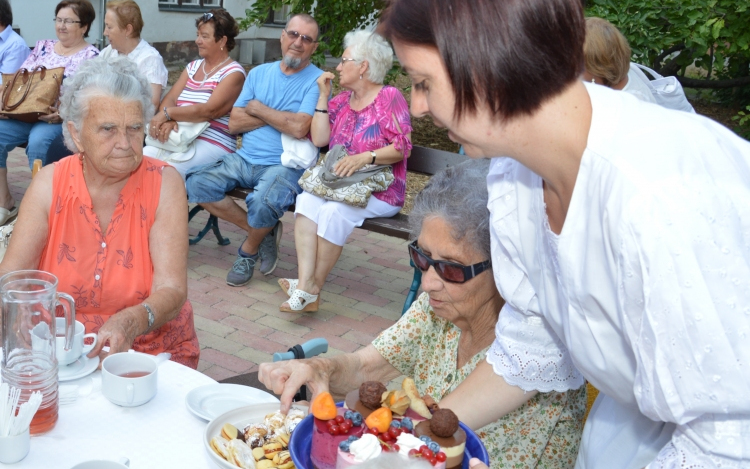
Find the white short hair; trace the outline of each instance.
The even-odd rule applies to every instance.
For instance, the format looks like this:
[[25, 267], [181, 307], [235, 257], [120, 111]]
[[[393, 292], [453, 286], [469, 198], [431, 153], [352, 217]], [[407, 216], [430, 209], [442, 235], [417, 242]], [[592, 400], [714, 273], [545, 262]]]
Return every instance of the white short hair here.
[[63, 121], [63, 132], [66, 146], [72, 151], [78, 151], [67, 127], [67, 122], [72, 122], [77, 130], [81, 131], [90, 100], [94, 97], [108, 96], [130, 102], [135, 101], [140, 102], [143, 115], [143, 123], [149, 122], [154, 113], [154, 108], [151, 100], [152, 96], [152, 90], [148, 81], [131, 60], [123, 56], [104, 58], [100, 56], [83, 62], [72, 77], [66, 79], [63, 83], [59, 113]]
[[368, 79], [373, 83], [382, 84], [386, 73], [391, 69], [393, 62], [393, 50], [386, 40], [378, 34], [373, 32], [362, 30], [348, 32], [344, 38], [344, 48], [351, 48], [351, 58], [355, 59], [358, 63], [366, 60], [369, 66], [367, 74]]

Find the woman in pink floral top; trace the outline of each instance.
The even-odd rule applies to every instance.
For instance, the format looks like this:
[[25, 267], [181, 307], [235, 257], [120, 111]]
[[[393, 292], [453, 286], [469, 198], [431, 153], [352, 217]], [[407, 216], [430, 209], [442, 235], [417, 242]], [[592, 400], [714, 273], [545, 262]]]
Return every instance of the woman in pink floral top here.
[[[95, 17], [94, 8], [88, 0], [63, 0], [55, 8], [55, 29], [58, 40], [41, 40], [37, 42], [34, 49], [20, 67], [31, 71], [42, 65], [48, 69], [64, 67], [64, 79], [74, 74], [82, 62], [98, 55], [100, 51], [85, 41]], [[4, 224], [17, 214], [16, 204], [8, 188], [6, 163], [9, 151], [23, 144], [27, 144], [26, 151], [31, 168], [35, 159], [41, 159], [43, 166], [73, 153], [63, 144], [62, 131], [62, 120], [54, 106], [48, 115], [41, 116], [39, 122], [29, 123], [8, 119], [0, 120], [0, 225]]]
[[297, 251], [299, 279], [280, 279], [279, 283], [291, 298], [280, 307], [282, 311], [317, 311], [319, 294], [327, 277], [339, 258], [346, 240], [356, 226], [360, 226], [366, 218], [389, 217], [398, 213], [403, 205], [406, 186], [406, 161], [411, 149], [411, 128], [408, 105], [401, 93], [395, 87], [383, 85], [383, 78], [392, 65], [393, 51], [380, 35], [365, 31], [347, 33], [344, 41], [345, 49], [338, 67], [340, 84], [345, 90], [329, 102], [334, 74], [325, 71], [318, 80], [320, 96], [311, 127], [312, 142], [319, 147], [341, 144], [346, 148], [348, 156], [337, 163], [333, 170], [340, 176], [347, 177], [369, 164], [391, 165], [395, 179], [386, 191], [373, 193], [366, 208], [358, 208], [339, 202], [327, 201], [305, 191], [296, 198], [295, 242]]

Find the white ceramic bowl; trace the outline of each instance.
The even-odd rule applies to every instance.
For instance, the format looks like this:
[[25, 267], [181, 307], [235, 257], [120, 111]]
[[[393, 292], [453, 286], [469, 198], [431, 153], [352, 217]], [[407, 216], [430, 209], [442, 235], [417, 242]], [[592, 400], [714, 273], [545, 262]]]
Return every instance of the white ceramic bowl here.
[[[221, 429], [225, 423], [230, 423], [241, 430], [250, 423], [257, 423], [262, 422], [267, 414], [278, 411], [280, 404], [276, 403], [267, 403], [248, 406], [229, 411], [217, 417], [208, 423], [204, 432], [203, 441], [205, 450], [208, 452], [210, 458], [219, 469], [236, 469], [238, 468], [217, 455], [210, 445], [210, 441], [213, 437], [221, 434]], [[303, 411], [305, 416], [307, 415], [310, 407], [294, 404], [294, 407]]]

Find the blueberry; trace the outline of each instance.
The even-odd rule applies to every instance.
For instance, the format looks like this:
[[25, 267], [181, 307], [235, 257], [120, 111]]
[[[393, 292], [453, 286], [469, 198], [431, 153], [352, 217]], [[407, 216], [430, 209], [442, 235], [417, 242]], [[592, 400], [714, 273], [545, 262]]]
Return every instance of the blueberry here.
[[344, 415], [344, 418], [347, 419], [352, 419], [353, 412], [351, 410], [347, 410]]
[[354, 435], [350, 435], [346, 441], [350, 442], [350, 443], [355, 441], [359, 439], [358, 437]]
[[353, 412], [351, 419], [354, 426], [361, 426], [363, 422], [363, 418], [361, 414], [358, 412]]
[[410, 431], [413, 430], [413, 423], [410, 417], [404, 417], [401, 422], [401, 426], [405, 429]]
[[437, 453], [440, 451], [440, 447], [439, 444], [433, 441], [431, 441], [427, 446], [433, 453]]
[[350, 442], [347, 440], [342, 440], [339, 445], [339, 449], [344, 452], [350, 452]]
[[431, 441], [430, 437], [426, 435], [423, 435], [419, 437], [420, 440], [426, 443], [429, 443]]
[[392, 420], [390, 424], [390, 427], [400, 428], [401, 427], [401, 423], [397, 420]]

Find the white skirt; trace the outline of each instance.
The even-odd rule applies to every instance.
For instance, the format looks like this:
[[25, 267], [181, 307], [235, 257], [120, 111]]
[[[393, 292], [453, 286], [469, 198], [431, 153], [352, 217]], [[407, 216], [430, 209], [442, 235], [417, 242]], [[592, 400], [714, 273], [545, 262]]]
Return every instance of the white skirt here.
[[[158, 159], [167, 163], [175, 168], [185, 181], [186, 174], [194, 168], [215, 162], [223, 156], [227, 154], [226, 150], [218, 146], [203, 140], [197, 139], [193, 141], [194, 155], [185, 161], [182, 161], [185, 154], [181, 153], [174, 153], [151, 146], [146, 146], [142, 149], [144, 155]], [[188, 151], [193, 153], [193, 147]]]
[[303, 192], [297, 196], [295, 204], [295, 215], [300, 214], [318, 224], [317, 235], [338, 246], [344, 246], [349, 235], [353, 232], [354, 228], [361, 226], [366, 218], [391, 217], [400, 211], [401, 207], [392, 206], [371, 195], [366, 208], [355, 207], [339, 202], [328, 201], [307, 192]]
[[625, 406], [600, 392], [585, 423], [575, 469], [642, 469], [655, 459], [659, 452], [671, 439], [676, 425], [672, 423], [656, 422], [643, 415], [638, 409]]

